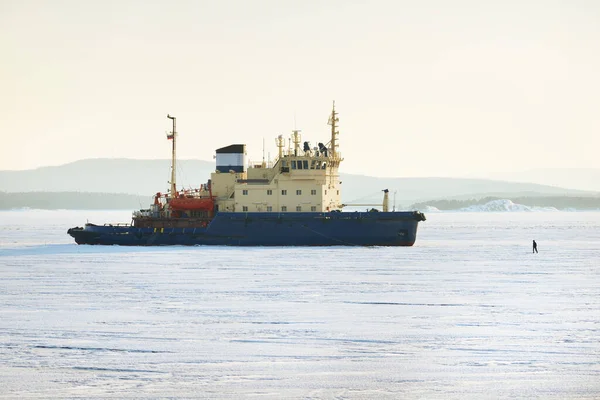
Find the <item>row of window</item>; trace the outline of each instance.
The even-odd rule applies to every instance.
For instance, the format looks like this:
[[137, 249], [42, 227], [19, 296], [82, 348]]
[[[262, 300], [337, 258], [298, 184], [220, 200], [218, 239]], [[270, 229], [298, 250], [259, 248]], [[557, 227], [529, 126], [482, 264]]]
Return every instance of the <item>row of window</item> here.
[[[309, 167], [308, 160], [298, 160], [296, 161], [291, 161], [291, 168], [294, 169], [309, 169]], [[326, 169], [326, 162], [318, 161], [313, 160], [310, 165], [310, 169]]]
[[[244, 212], [248, 212], [248, 206], [242, 206], [242, 211]], [[287, 212], [287, 206], [282, 206], [281, 208], [281, 212]], [[317, 210], [316, 206], [311, 206], [311, 207], [310, 211], [314, 212], [318, 211]], [[267, 206], [267, 212], [271, 212], [273, 211], [273, 207], [271, 206]], [[296, 206], [296, 210], [297, 212], [301, 212], [302, 211], [302, 207], [300, 206]]]
[[[242, 190], [242, 195], [248, 195], [248, 191], [249, 190], [246, 189]], [[281, 195], [287, 195], [287, 191], [288, 190], [285, 189], [281, 190]], [[311, 190], [311, 195], [316, 195], [317, 193], [318, 192], [314, 189]], [[296, 195], [302, 195], [302, 190], [296, 190]], [[270, 189], [267, 190], [267, 195], [272, 195], [272, 190]], [[325, 190], [325, 195], [327, 194], [327, 190]], [[339, 194], [339, 189], [337, 192], [338, 196]]]

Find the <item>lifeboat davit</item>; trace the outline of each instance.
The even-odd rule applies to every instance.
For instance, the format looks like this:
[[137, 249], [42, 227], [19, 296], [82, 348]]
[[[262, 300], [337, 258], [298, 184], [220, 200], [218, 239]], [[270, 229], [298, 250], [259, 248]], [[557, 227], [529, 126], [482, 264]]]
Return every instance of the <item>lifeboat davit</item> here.
[[178, 210], [191, 210], [212, 211], [214, 208], [214, 201], [211, 197], [201, 198], [192, 198], [180, 197], [171, 199], [169, 203], [171, 209]]

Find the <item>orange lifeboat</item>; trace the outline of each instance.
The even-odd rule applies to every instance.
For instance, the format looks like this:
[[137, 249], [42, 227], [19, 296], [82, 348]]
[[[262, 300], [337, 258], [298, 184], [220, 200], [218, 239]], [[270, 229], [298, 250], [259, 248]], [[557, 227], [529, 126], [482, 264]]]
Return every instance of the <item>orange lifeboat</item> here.
[[170, 200], [169, 204], [172, 210], [191, 210], [212, 211], [214, 208], [214, 201], [211, 197], [201, 198], [196, 198], [178, 197]]

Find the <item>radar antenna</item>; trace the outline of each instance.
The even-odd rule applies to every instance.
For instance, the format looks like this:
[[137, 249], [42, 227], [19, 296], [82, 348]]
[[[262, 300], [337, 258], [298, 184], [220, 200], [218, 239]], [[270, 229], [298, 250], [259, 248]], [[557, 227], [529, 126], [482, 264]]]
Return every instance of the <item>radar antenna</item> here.
[[301, 137], [300, 134], [301, 131], [296, 129], [292, 131], [293, 133], [294, 152], [294, 156], [298, 156], [299, 154]]

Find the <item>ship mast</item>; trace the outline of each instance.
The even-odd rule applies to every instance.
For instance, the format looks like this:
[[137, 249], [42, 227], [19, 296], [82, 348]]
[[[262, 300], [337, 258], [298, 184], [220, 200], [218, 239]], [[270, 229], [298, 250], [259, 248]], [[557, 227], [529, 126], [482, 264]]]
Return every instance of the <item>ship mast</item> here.
[[337, 126], [336, 124], [339, 120], [336, 116], [338, 115], [337, 114], [335, 110], [335, 101], [333, 101], [333, 106], [331, 115], [329, 121], [330, 126], [331, 124], [331, 157], [335, 159], [336, 157], [336, 149], [337, 145], [336, 142], [336, 138], [339, 133], [337, 130]]
[[172, 132], [167, 134], [167, 139], [172, 140], [172, 153], [171, 176], [171, 182], [170, 180], [171, 188], [171, 197], [174, 198], [176, 197], [176, 135], [177, 137], [176, 128], [176, 117], [172, 117], [168, 113], [167, 118], [172, 120], [173, 125]]

